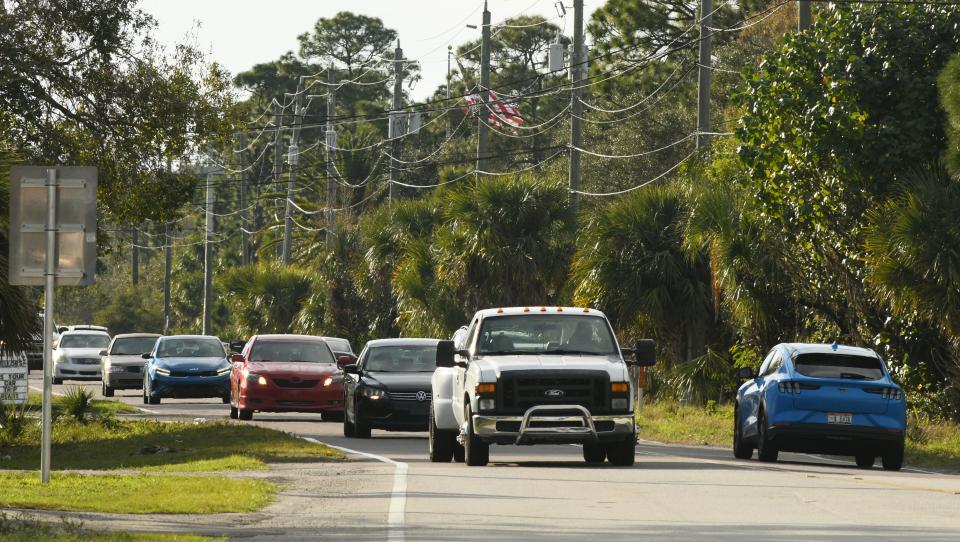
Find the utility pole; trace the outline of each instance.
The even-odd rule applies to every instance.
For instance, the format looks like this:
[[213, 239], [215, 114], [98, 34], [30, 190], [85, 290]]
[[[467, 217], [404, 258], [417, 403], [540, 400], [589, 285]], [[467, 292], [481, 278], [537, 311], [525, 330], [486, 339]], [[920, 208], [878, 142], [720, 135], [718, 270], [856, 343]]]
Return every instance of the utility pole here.
[[401, 110], [403, 106], [402, 93], [403, 71], [403, 62], [402, 64], [403, 53], [398, 39], [394, 55], [394, 68], [395, 76], [393, 96], [393, 105], [391, 113], [391, 117], [394, 121], [389, 124], [391, 129], [389, 136], [392, 140], [392, 153], [390, 182], [388, 199], [391, 203], [395, 196], [394, 181], [398, 175], [399, 164], [397, 161], [401, 152], [402, 142], [400, 138], [400, 122]]
[[326, 108], [327, 124], [325, 133], [326, 151], [326, 168], [327, 180], [326, 203], [326, 241], [327, 249], [331, 250], [333, 246], [336, 227], [334, 208], [336, 208], [337, 198], [336, 173], [334, 161], [336, 157], [336, 151], [337, 141], [334, 120], [336, 113], [336, 77], [333, 64], [328, 70], [328, 91]]
[[489, 128], [486, 120], [489, 116], [489, 100], [490, 78], [489, 70], [490, 66], [491, 15], [485, 0], [482, 22], [481, 58], [480, 83], [480, 99], [481, 105], [478, 123], [477, 158], [476, 171], [487, 171], [488, 141], [489, 136], [488, 132]]
[[711, 132], [710, 104], [711, 90], [711, 80], [712, 32], [710, 28], [712, 23], [712, 0], [701, 0], [700, 23], [699, 66], [698, 91], [698, 107], [696, 147], [699, 150], [709, 150], [710, 142], [710, 136], [706, 134]]
[[579, 149], [582, 147], [583, 130], [582, 117], [583, 119], [582, 84], [584, 67], [585, 63], [583, 18], [584, 7], [583, 0], [574, 0], [574, 31], [573, 52], [570, 65], [572, 83], [571, 98], [571, 126], [569, 168], [569, 177], [570, 201], [573, 212], [577, 213], [579, 205], [579, 194], [575, 193], [581, 188], [581, 153]]
[[290, 168], [286, 195], [285, 210], [284, 232], [282, 252], [282, 262], [285, 266], [290, 263], [292, 243], [292, 229], [293, 199], [295, 194], [297, 166], [299, 155], [298, 140], [303, 114], [303, 88], [304, 78], [302, 75], [298, 80], [294, 109], [294, 125], [291, 143], [288, 149], [288, 160]]
[[[446, 87], [446, 93], [447, 105], [449, 108], [449, 103], [451, 96], [451, 67], [452, 49], [452, 45], [448, 45], [447, 64]], [[452, 115], [448, 115], [448, 120], [446, 128], [446, 137], [447, 139], [451, 138], [453, 119]]]
[[[164, 233], [165, 242], [164, 253], [165, 260], [164, 279], [163, 304], [163, 335], [168, 334], [170, 319], [171, 280], [172, 264], [172, 241], [170, 233], [170, 223], [165, 224]], [[171, 172], [171, 162], [168, 158], [167, 163], [167, 169], [168, 177]]]
[[135, 226], [132, 233], [131, 272], [132, 285], [137, 287], [139, 280], [139, 228]]
[[240, 168], [241, 172], [240, 187], [240, 208], [241, 230], [241, 260], [243, 265], [250, 264], [250, 258], [249, 241], [247, 231], [249, 231], [248, 208], [248, 177], [246, 169], [247, 145], [245, 132], [240, 131], [238, 134], [240, 149]]
[[281, 166], [281, 155], [280, 146], [282, 130], [283, 114], [283, 109], [280, 104], [275, 102], [273, 105], [275, 113], [274, 119], [275, 129], [274, 152], [274, 159], [272, 180], [271, 184], [279, 182]]
[[802, 32], [811, 28], [812, 23], [811, 0], [798, 0], [798, 30]]
[[202, 335], [209, 335], [211, 331], [212, 287], [212, 268], [213, 264], [212, 251], [212, 237], [214, 225], [214, 216], [213, 211], [214, 201], [213, 178], [213, 163], [208, 160], [208, 169], [206, 179], [206, 194], [205, 205], [206, 213], [204, 251], [204, 277], [203, 298]]

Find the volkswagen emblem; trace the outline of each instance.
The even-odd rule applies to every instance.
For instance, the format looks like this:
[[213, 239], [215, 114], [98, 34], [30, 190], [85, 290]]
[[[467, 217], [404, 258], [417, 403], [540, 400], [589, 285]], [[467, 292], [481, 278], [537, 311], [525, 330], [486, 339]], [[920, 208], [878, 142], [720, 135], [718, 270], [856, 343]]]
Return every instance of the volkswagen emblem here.
[[426, 401], [428, 397], [426, 392], [421, 390], [416, 393], [416, 399], [421, 402]]
[[552, 398], [559, 398], [564, 396], [565, 392], [560, 389], [549, 389], [544, 392], [544, 396]]

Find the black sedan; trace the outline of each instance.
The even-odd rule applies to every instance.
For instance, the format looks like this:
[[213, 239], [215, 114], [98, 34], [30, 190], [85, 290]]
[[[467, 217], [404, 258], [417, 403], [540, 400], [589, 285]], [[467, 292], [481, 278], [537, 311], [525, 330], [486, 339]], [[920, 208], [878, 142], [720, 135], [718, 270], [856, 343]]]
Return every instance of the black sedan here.
[[370, 341], [361, 353], [357, 363], [343, 366], [346, 377], [344, 384], [344, 435], [348, 437], [369, 438], [373, 428], [391, 431], [427, 431], [431, 394], [431, 378], [436, 366], [437, 339], [385, 339]]

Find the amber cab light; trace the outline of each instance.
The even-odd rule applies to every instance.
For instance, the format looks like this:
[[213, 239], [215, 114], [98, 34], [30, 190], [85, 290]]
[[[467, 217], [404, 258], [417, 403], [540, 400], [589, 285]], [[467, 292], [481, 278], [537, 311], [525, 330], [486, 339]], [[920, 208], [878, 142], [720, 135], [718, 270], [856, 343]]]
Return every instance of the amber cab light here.
[[627, 393], [629, 390], [629, 385], [624, 382], [615, 382], [610, 385], [612, 393]]
[[487, 383], [483, 384], [478, 384], [475, 389], [476, 389], [476, 393], [481, 394], [492, 394], [496, 392], [496, 384], [492, 383]]

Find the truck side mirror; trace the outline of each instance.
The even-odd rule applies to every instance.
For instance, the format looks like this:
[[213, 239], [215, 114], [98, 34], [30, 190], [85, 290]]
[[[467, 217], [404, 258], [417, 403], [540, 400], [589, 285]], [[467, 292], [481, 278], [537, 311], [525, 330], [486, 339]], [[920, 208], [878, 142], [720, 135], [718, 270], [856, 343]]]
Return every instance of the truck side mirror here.
[[436, 361], [436, 367], [451, 367], [455, 366], [455, 359], [456, 349], [454, 341], [444, 340], [438, 342], [437, 346]]
[[650, 339], [644, 339], [636, 341], [634, 349], [635, 365], [643, 367], [647, 367], [655, 365], [656, 361], [656, 353], [655, 342]]
[[738, 369], [737, 376], [740, 380], [749, 380], [755, 378], [755, 373], [753, 369], [746, 367]]

